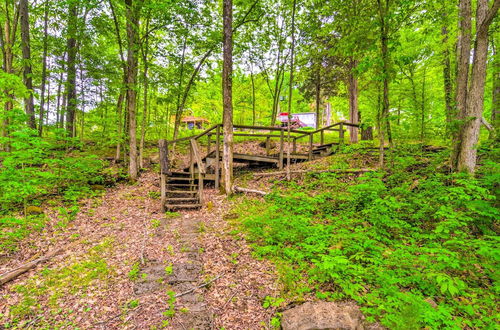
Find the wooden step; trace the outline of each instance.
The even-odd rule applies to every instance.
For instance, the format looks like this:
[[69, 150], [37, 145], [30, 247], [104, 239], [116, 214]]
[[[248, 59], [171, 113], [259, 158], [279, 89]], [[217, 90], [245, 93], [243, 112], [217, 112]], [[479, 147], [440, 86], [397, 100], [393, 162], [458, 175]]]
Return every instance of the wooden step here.
[[197, 194], [198, 192], [198, 190], [167, 190], [166, 193], [169, 194], [169, 193], [174, 194]]
[[169, 176], [175, 176], [179, 175], [181, 176], [190, 175], [190, 172], [184, 171], [172, 171]]
[[192, 188], [197, 187], [199, 186], [197, 184], [181, 183], [168, 183], [167, 181], [166, 185], [168, 186], [175, 187], [187, 187], [185, 188], [194, 187]]
[[201, 208], [202, 205], [200, 204], [167, 204], [165, 205], [167, 209], [183, 209], [181, 208], [190, 209]]
[[183, 197], [185, 198], [169, 198], [167, 197], [166, 201], [169, 202], [199, 202], [199, 198], [195, 197], [196, 198]]
[[167, 181], [193, 181], [194, 179], [190, 177], [167, 177]]

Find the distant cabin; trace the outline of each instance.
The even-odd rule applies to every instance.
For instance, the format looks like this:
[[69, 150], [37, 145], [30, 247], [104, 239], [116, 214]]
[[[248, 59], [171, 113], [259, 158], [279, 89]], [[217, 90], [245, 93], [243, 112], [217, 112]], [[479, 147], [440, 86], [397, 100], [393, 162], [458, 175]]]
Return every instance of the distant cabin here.
[[205, 118], [192, 116], [186, 116], [181, 119], [181, 123], [186, 125], [188, 129], [192, 130], [192, 129], [196, 128], [199, 129], [203, 129], [206, 123], [209, 123], [209, 120]]
[[[306, 112], [304, 113], [295, 113], [291, 115], [292, 119], [291, 120], [291, 126], [294, 126], [295, 128], [306, 127], [310, 127], [316, 129], [316, 112]], [[287, 126], [288, 122], [288, 113], [280, 113], [277, 118], [281, 125], [283, 127]]]

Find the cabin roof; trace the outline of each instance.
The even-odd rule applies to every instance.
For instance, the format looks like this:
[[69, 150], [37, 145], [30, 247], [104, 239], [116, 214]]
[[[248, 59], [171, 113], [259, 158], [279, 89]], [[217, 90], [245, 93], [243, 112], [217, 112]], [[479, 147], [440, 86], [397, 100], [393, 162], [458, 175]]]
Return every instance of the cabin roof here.
[[189, 122], [209, 122], [209, 120], [205, 118], [201, 117], [190, 116], [186, 116], [182, 118], [181, 121], [182, 122], [188, 123]]

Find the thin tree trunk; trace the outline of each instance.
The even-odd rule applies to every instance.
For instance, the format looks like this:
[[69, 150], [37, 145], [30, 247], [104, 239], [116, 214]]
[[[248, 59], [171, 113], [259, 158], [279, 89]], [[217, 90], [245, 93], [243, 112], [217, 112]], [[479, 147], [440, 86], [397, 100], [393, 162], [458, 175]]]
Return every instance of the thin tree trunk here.
[[122, 130], [123, 126], [122, 121], [122, 112], [123, 104], [124, 94], [122, 90], [120, 90], [120, 95], [119, 93], [116, 109], [118, 119], [118, 123], [117, 127], [118, 131], [118, 142], [116, 146], [115, 161], [117, 161], [120, 159], [121, 149], [121, 142], [123, 133]]
[[[42, 66], [41, 89], [40, 109], [39, 116], [39, 122], [38, 133], [41, 138], [43, 131], [43, 117], [45, 113], [45, 95], [47, 79], [47, 64], [48, 42], [48, 24], [49, 4], [49, 0], [45, 0], [44, 17], [44, 30], [43, 45]], [[48, 117], [48, 110], [47, 112], [47, 119]]]
[[289, 92], [288, 105], [288, 114], [287, 137], [287, 142], [288, 146], [287, 151], [287, 180], [290, 181], [291, 179], [290, 171], [291, 161], [290, 157], [291, 149], [291, 141], [290, 137], [291, 133], [292, 108], [293, 85], [294, 71], [294, 61], [295, 39], [295, 20], [296, 4], [296, 0], [293, 0], [291, 28], [291, 32], [292, 40], [291, 47], [290, 72]]
[[[451, 63], [450, 54], [448, 46], [448, 30], [447, 25], [443, 25], [441, 33], [442, 33], [442, 40], [444, 45], [443, 58], [443, 69], [444, 87], [445, 109], [447, 128], [448, 134], [451, 130], [451, 123], [454, 116], [453, 109], [452, 81], [451, 76]], [[444, 15], [446, 16], [446, 12]]]
[[[143, 54], [143, 82], [144, 86], [143, 95], [143, 108], [141, 128], [140, 148], [139, 153], [139, 164], [140, 168], [144, 168], [144, 148], [145, 138], [147, 126], [148, 104], [148, 89], [149, 85], [148, 76], [148, 60], [149, 36], [147, 33], [144, 42], [144, 47], [142, 47]], [[149, 16], [146, 25], [146, 32], [149, 28]]]
[[471, 45], [471, 0], [459, 0], [459, 34], [457, 44], [457, 66], [455, 102], [456, 109], [454, 116], [458, 122], [458, 128], [454, 124], [452, 139], [453, 149], [450, 163], [452, 168], [456, 169], [458, 165], [458, 156], [461, 142], [460, 139], [461, 121], [464, 121], [467, 100], [468, 82]]
[[316, 120], [316, 129], [319, 129], [321, 125], [320, 124], [320, 112], [321, 92], [321, 71], [320, 69], [321, 67], [319, 63], [316, 72], [315, 100]]
[[232, 12], [232, 0], [223, 0], [223, 69], [222, 78], [223, 100], [223, 152], [222, 177], [223, 185], [226, 195], [231, 195], [233, 192], [232, 179], [233, 181], [233, 116], [232, 93], [232, 53], [233, 49]]
[[386, 21], [389, 7], [389, 0], [387, 0], [382, 4], [382, 0], [378, 0], [380, 27], [380, 38], [381, 48], [383, 83], [383, 100], [379, 123], [380, 128], [379, 131], [379, 166], [384, 167], [384, 156], [385, 134], [388, 129], [389, 95], [389, 60], [388, 37], [388, 29]]
[[497, 139], [500, 135], [499, 131], [500, 129], [500, 74], [500, 60], [495, 43], [495, 39], [491, 37], [491, 43], [493, 51], [493, 57], [492, 68], [493, 74], [492, 97], [491, 120], [494, 130], [490, 132], [489, 139]]
[[[349, 114], [350, 122], [354, 124], [359, 124], [359, 116], [358, 93], [358, 80], [356, 75], [354, 71], [357, 66], [357, 60], [351, 57], [349, 65], [348, 83], [349, 97]], [[349, 127], [350, 135], [350, 143], [358, 143], [358, 127]]]
[[494, 1], [493, 8], [489, 9], [487, 0], [477, 0], [476, 23], [476, 33], [470, 88], [467, 93], [467, 101], [465, 111], [464, 122], [459, 134], [460, 145], [458, 149], [457, 166], [458, 171], [465, 171], [471, 173], [475, 171], [477, 156], [477, 145], [479, 137], [479, 133], [484, 109], [484, 92], [486, 76], [486, 67], [488, 51], [488, 29], [500, 6], [500, 1]]
[[[112, 0], [108, 0], [109, 3], [113, 20], [117, 42], [119, 49], [119, 53], [123, 74], [122, 82], [124, 87], [127, 85], [127, 65], [126, 61], [124, 57], [123, 44], [120, 32], [120, 28]], [[117, 112], [118, 120], [117, 131], [118, 137], [116, 147], [115, 161], [118, 161], [120, 159], [121, 149], [121, 145], [123, 142], [123, 124], [124, 120], [122, 121], [123, 116], [122, 111], [123, 105], [123, 101], [125, 97], [125, 93], [123, 89], [120, 88], [120, 90], [117, 102]]]
[[426, 78], [426, 69], [424, 66], [423, 73], [422, 89], [421, 98], [421, 120], [420, 124], [421, 128], [420, 137], [421, 143], [424, 143], [425, 135], [425, 102]]
[[126, 29], [127, 33], [128, 46], [127, 53], [127, 77], [126, 100], [126, 106], [128, 115], [129, 139], [129, 174], [131, 180], [136, 180], [138, 175], [137, 152], [137, 145], [136, 128], [137, 124], [136, 119], [136, 110], [137, 106], [136, 102], [137, 94], [136, 90], [138, 65], [138, 34], [139, 16], [140, 8], [142, 4], [142, 0], [125, 0], [126, 9], [127, 23]]
[[[14, 56], [13, 51], [13, 47], [15, 43], [17, 29], [17, 25], [19, 16], [19, 12], [14, 9], [13, 18], [10, 9], [10, 4], [6, 2], [5, 5], [4, 20], [5, 18], [3, 33], [0, 33], [0, 41], [3, 58], [3, 71], [9, 74], [13, 74], [13, 60]], [[5, 109], [2, 134], [5, 139], [9, 137], [10, 116], [13, 109], [13, 101], [14, 97], [10, 90], [4, 90], [5, 96], [4, 111]], [[2, 147], [4, 151], [10, 151], [10, 143], [6, 142]]]
[[77, 25], [78, 5], [77, 1], [69, 1], [68, 20], [68, 28], [67, 51], [68, 56], [67, 65], [66, 102], [66, 127], [67, 135], [71, 137], [75, 137], [75, 121], [77, 105], [76, 76], [76, 67], [77, 47], [76, 43]]
[[28, 0], [20, 0], [19, 5], [20, 18], [21, 30], [21, 40], [23, 60], [23, 75], [24, 83], [29, 92], [28, 96], [25, 99], [25, 111], [28, 117], [28, 126], [33, 129], [36, 129], [36, 124], [34, 106], [33, 93], [32, 70], [31, 59], [30, 36], [29, 15]]
[[253, 70], [251, 70], [250, 75], [251, 79], [252, 93], [252, 125], [255, 126], [256, 120], [256, 111], [255, 86]]

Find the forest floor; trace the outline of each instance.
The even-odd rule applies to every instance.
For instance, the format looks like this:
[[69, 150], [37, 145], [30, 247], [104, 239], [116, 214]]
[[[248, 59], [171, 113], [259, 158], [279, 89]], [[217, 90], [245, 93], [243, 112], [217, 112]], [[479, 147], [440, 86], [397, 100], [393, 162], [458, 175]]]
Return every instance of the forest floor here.
[[70, 221], [56, 210], [45, 210], [49, 220], [42, 232], [33, 233], [21, 243], [17, 252], [1, 264], [0, 275], [57, 248], [61, 248], [62, 252], [44, 264], [40, 265], [0, 288], [0, 324], [7, 328], [62, 327], [140, 329], [148, 328], [201, 329], [248, 329], [267, 328], [275, 311], [271, 308], [264, 309], [261, 304], [267, 296], [275, 296], [278, 292], [275, 268], [268, 261], [254, 259], [247, 243], [236, 234], [226, 220], [231, 217], [230, 204], [214, 190], [206, 190], [206, 206], [200, 211], [184, 211], [177, 213], [161, 213], [158, 196], [159, 180], [157, 173], [144, 172], [136, 184], [122, 184], [106, 190], [100, 197], [85, 200], [80, 203], [80, 212]]

